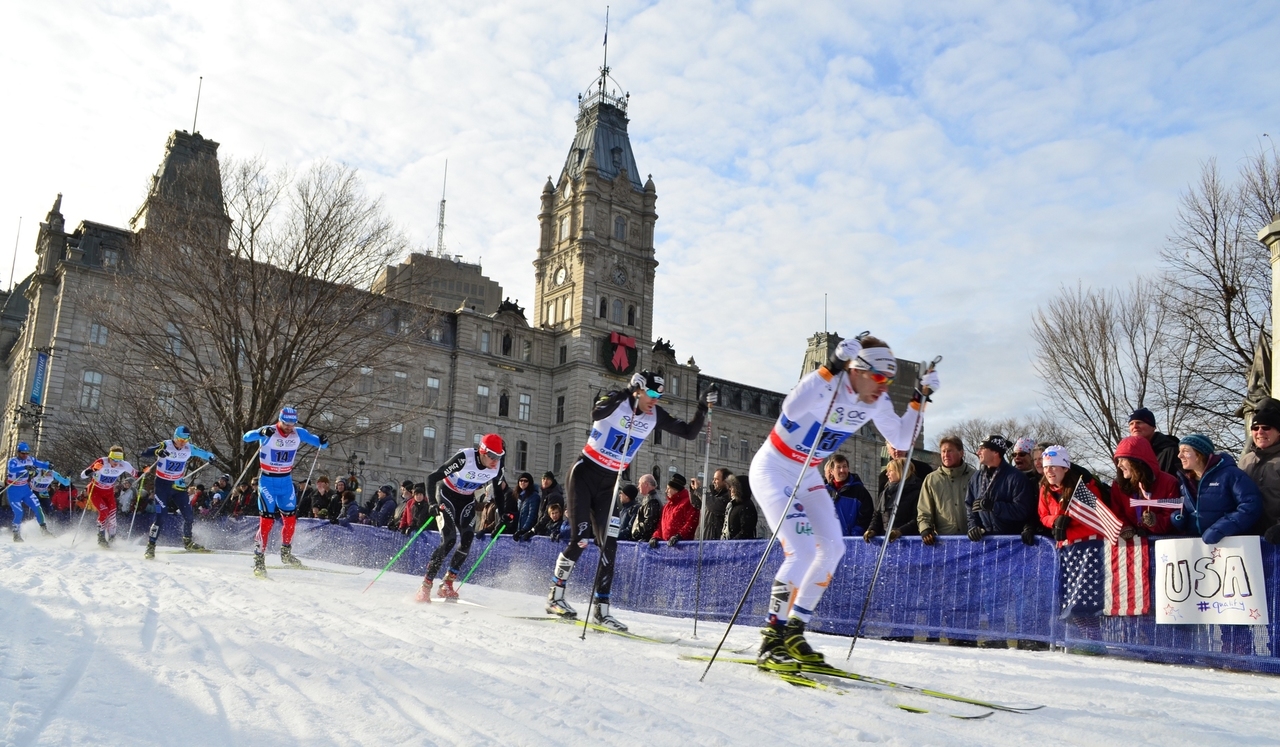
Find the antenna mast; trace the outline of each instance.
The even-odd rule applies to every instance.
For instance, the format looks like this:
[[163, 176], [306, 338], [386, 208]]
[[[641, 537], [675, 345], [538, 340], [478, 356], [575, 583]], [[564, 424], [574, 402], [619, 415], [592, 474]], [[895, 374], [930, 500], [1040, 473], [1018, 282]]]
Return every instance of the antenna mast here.
[[447, 166], [448, 162], [446, 158], [444, 173], [444, 180], [442, 186], [442, 196], [439, 205], [438, 213], [436, 255], [442, 257], [444, 250], [444, 240], [445, 218], [446, 201], [445, 197], [447, 185]]
[[198, 118], [198, 110], [202, 89], [202, 76], [199, 77], [197, 98], [195, 106], [195, 111], [193, 117], [192, 135], [197, 134], [196, 125]]
[[606, 6], [606, 19], [603, 43], [604, 48], [603, 63], [601, 70], [601, 77], [599, 86], [602, 96], [606, 91], [606, 80], [608, 76], [609, 70], [607, 62], [607, 40], [609, 20], [609, 6]]

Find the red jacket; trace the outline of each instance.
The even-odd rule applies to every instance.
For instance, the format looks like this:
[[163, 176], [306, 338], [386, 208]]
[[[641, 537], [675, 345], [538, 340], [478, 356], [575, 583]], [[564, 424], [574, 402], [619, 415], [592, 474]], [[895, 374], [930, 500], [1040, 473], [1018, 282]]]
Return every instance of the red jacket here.
[[[1043, 525], [1051, 530], [1058, 516], [1062, 514], [1060, 502], [1065, 488], [1074, 489], [1078, 479], [1086, 479], [1086, 486], [1095, 496], [1101, 505], [1107, 505], [1095, 480], [1089, 480], [1074, 466], [1066, 475], [1063, 486], [1053, 487], [1042, 481], [1039, 496], [1039, 514]], [[1089, 539], [1101, 539], [1096, 530], [1068, 516], [1065, 542], [1058, 543], [1058, 547]]]
[[[1143, 461], [1153, 473], [1155, 483], [1151, 491], [1150, 499], [1180, 498], [1181, 494], [1177, 478], [1161, 470], [1150, 442], [1143, 437], [1131, 436], [1123, 439], [1116, 448], [1114, 455], [1116, 459], [1123, 457]], [[1118, 517], [1127, 525], [1143, 529], [1142, 516], [1143, 507], [1132, 507], [1130, 501], [1140, 496], [1123, 493], [1118, 481], [1111, 487], [1111, 504]], [[1180, 504], [1168, 509], [1151, 507], [1156, 523], [1147, 529], [1152, 534], [1165, 534], [1178, 533], [1172, 522], [1172, 516], [1180, 509]]]
[[654, 537], [665, 542], [677, 534], [681, 540], [695, 539], [699, 520], [699, 511], [692, 505], [689, 492], [685, 489], [672, 496], [662, 510], [659, 528]]

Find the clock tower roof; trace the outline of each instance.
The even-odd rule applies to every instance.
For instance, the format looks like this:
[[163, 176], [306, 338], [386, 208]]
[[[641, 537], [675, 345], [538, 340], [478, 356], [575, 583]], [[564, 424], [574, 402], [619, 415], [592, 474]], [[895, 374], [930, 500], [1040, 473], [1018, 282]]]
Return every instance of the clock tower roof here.
[[579, 107], [575, 137], [566, 159], [564, 171], [571, 179], [578, 179], [592, 165], [603, 179], [614, 180], [624, 169], [634, 190], [643, 192], [644, 186], [641, 181], [627, 132], [628, 118], [626, 113], [629, 102], [629, 93], [621, 94], [609, 86], [612, 81], [605, 66], [600, 76], [587, 91], [579, 95]]

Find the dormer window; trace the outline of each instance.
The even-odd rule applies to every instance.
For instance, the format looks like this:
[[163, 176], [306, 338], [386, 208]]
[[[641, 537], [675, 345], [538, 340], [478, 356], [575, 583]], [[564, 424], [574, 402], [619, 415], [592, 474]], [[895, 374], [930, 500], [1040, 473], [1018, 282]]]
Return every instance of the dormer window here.
[[114, 249], [104, 249], [102, 256], [102, 264], [104, 268], [111, 269], [116, 269], [119, 267], [120, 259], [120, 254], [118, 250]]
[[620, 170], [623, 166], [623, 149], [620, 147], [615, 147], [611, 149], [612, 164], [615, 171]]

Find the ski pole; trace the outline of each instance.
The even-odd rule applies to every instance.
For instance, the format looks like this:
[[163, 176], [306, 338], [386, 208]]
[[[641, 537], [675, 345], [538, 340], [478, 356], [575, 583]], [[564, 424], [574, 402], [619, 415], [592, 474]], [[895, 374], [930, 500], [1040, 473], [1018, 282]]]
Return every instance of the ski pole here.
[[457, 589], [461, 589], [480, 564], [496, 542], [498, 538], [505, 530], [505, 524], [498, 528], [493, 537], [488, 544], [485, 549], [458, 585]]
[[[911, 437], [911, 441], [905, 461], [899, 477], [899, 486], [894, 504], [890, 511], [889, 521], [886, 527], [886, 536], [879, 553], [868, 587], [858, 622], [855, 629], [846, 661], [851, 657], [860, 633], [878, 577], [884, 556], [890, 543], [889, 533], [893, 531], [894, 522], [906, 483], [906, 473], [909, 468], [914, 451], [916, 437], [921, 432], [926, 405], [928, 400], [927, 393], [919, 386], [921, 397], [919, 415]], [[938, 355], [921, 374], [921, 378], [934, 370], [937, 364], [943, 359]]]
[[[766, 547], [731, 618], [721, 639], [711, 657], [699, 681], [702, 682], [716, 660], [760, 573], [776, 540], [784, 521], [780, 518], [767, 542]], [[805, 474], [812, 461], [824, 434], [826, 424], [831, 414], [843, 383], [839, 380], [839, 376], [848, 376], [847, 372], [843, 371], [832, 379], [834, 386], [833, 396], [821, 421], [811, 447], [784, 508], [780, 516], [784, 517], [788, 514], [798, 492]]]
[[311, 480], [318, 458], [320, 452], [320, 448], [317, 448], [310, 468], [303, 488], [304, 492], [311, 487]]
[[82, 525], [89, 506], [91, 501], [91, 493], [93, 482], [91, 479], [85, 490], [85, 504], [82, 510], [82, 514], [72, 538], [71, 546], [73, 549], [78, 538], [78, 534]]
[[434, 515], [429, 518], [401, 549], [383, 568], [379, 573], [362, 592], [366, 592], [390, 567], [408, 548], [425, 529], [433, 523], [436, 517]]
[[254, 460], [251, 457], [241, 474], [233, 484], [229, 486], [227, 495], [214, 518], [218, 518], [231, 502], [231, 497], [230, 492], [240, 485], [241, 481], [250, 469]]
[[702, 508], [699, 518], [699, 527], [698, 550], [695, 577], [695, 610], [692, 639], [697, 639], [697, 630], [700, 607], [700, 585], [705, 527], [705, 517], [708, 512], [709, 490], [708, 484], [710, 479], [709, 466], [710, 452], [712, 440], [712, 408], [718, 401], [718, 392], [713, 388], [709, 387], [707, 392], [708, 410], [706, 432], [706, 450], [703, 473], [703, 493]]
[[138, 511], [138, 505], [146, 475], [155, 467], [159, 460], [157, 459], [153, 464], [145, 469], [141, 474], [135, 483], [134, 488], [135, 494], [134, 498], [132, 516], [129, 530], [126, 539], [127, 544], [131, 539], [132, 530], [136, 521], [136, 515]]
[[628, 421], [628, 425], [620, 462], [612, 492], [609, 511], [607, 515], [609, 523], [604, 541], [597, 540], [599, 555], [596, 574], [592, 584], [592, 593], [589, 599], [587, 613], [584, 617], [580, 639], [584, 641], [597, 591], [596, 586], [596, 581], [599, 577], [601, 568], [606, 564], [606, 547], [609, 539], [618, 537], [620, 528], [614, 515], [616, 509], [617, 497], [621, 488], [622, 476], [629, 463], [625, 461], [630, 453], [631, 433], [636, 414], [635, 408], [638, 403], [638, 388], [635, 392], [637, 400], [636, 405], [631, 405], [632, 413]]

